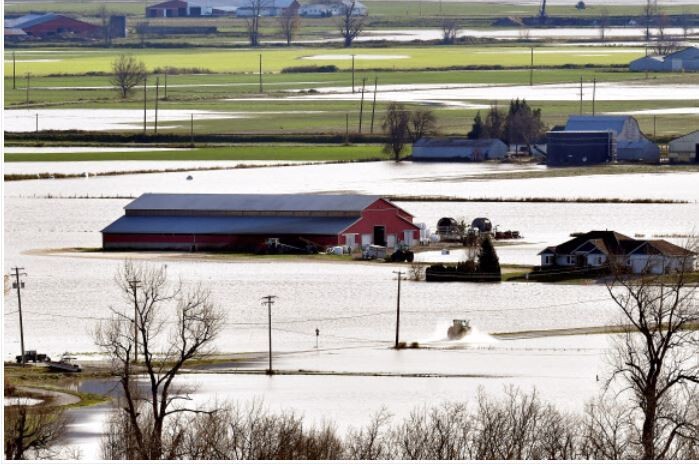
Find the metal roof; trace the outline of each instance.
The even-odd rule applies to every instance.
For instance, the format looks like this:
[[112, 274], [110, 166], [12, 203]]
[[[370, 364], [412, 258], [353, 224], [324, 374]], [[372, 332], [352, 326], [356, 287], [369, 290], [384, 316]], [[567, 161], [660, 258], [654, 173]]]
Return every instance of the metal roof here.
[[196, 217], [166, 216], [123, 216], [101, 231], [102, 233], [121, 234], [233, 234], [237, 235], [280, 234], [338, 235], [357, 221], [360, 217], [340, 218], [272, 216]]
[[320, 212], [325, 211], [360, 212], [379, 199], [379, 196], [363, 195], [273, 194], [175, 194], [145, 193], [124, 207], [127, 211], [144, 210], [165, 210], [169, 211], [182, 210], [230, 212], [242, 211], [269, 212]]
[[413, 147], [454, 147], [477, 148], [488, 148], [495, 144], [505, 144], [498, 139], [469, 139], [461, 137], [423, 137], [414, 143]]
[[623, 131], [625, 123], [631, 118], [628, 116], [579, 116], [570, 116], [565, 128], [566, 131], [613, 131], [618, 135]]

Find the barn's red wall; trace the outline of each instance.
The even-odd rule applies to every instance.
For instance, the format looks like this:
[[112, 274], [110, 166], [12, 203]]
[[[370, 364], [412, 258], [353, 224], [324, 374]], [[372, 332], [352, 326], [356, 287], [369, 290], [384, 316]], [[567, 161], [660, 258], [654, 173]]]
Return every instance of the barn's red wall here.
[[[52, 34], [60, 34], [73, 33], [83, 35], [94, 35], [99, 33], [99, 27], [95, 25], [79, 21], [74, 20], [70, 18], [58, 18], [26, 28], [25, 32], [34, 36], [42, 36]], [[58, 32], [60, 28], [62, 31]]]
[[[147, 249], [170, 250], [184, 250], [191, 251], [194, 247], [198, 250], [239, 250], [254, 251], [262, 247], [271, 235], [224, 235], [160, 234], [103, 234], [103, 249]], [[328, 247], [337, 245], [339, 237], [332, 235], [305, 235], [304, 238], [322, 247]], [[274, 235], [275, 238], [279, 238], [281, 243], [302, 248], [306, 247], [306, 242], [300, 239], [298, 235]]]

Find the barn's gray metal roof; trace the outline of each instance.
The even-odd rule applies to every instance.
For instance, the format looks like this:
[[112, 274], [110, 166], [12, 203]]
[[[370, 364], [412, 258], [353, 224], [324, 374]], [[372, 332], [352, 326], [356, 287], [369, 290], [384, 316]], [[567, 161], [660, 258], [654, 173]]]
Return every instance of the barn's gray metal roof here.
[[343, 217], [339, 218], [311, 217], [265, 216], [206, 217], [159, 216], [123, 216], [101, 231], [102, 233], [119, 234], [224, 234], [247, 235], [301, 234], [314, 235], [337, 235], [341, 233], [359, 219], [359, 217]]
[[380, 198], [379, 196], [363, 195], [274, 194], [177, 194], [145, 193], [126, 206], [126, 211], [143, 210], [161, 210], [174, 211], [178, 210], [207, 211], [216, 211], [220, 212], [229, 211], [281, 212], [285, 211], [294, 212], [319, 212], [326, 211], [359, 212], [366, 208]]
[[627, 120], [631, 117], [628, 116], [570, 116], [567, 122], [565, 129], [567, 131], [613, 131], [617, 134], [621, 133]]

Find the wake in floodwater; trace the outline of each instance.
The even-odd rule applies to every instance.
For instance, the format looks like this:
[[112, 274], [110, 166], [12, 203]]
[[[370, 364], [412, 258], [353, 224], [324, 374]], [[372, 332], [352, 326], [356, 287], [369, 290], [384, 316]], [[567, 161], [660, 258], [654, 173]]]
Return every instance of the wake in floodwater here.
[[471, 329], [469, 333], [463, 337], [457, 340], [450, 340], [447, 336], [447, 331], [452, 324], [452, 320], [442, 320], [437, 323], [434, 331], [431, 336], [419, 342], [422, 346], [440, 348], [449, 348], [468, 347], [488, 345], [488, 346], [497, 344], [499, 341], [488, 333], [480, 330], [475, 325], [471, 324]]

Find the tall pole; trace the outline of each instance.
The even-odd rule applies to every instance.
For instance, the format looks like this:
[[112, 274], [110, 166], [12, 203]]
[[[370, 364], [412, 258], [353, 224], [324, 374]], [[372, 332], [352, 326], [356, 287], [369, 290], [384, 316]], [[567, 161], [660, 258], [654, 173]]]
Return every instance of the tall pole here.
[[405, 274], [401, 271], [393, 271], [394, 274], [397, 274], [398, 278], [397, 291], [396, 324], [395, 344], [393, 348], [398, 349], [399, 341], [400, 312], [400, 305], [401, 285], [402, 275]]
[[355, 56], [353, 53], [352, 58], [352, 92], [354, 95], [355, 91]]
[[17, 89], [16, 88], [16, 53], [17, 52], [13, 51], [13, 90]]
[[655, 114], [653, 117], [653, 136], [655, 139], [656, 135], [656, 125], [657, 117]]
[[39, 115], [37, 112], [35, 115], [35, 132], [39, 133]]
[[263, 93], [263, 89], [262, 72], [262, 54], [259, 54], [259, 93]]
[[168, 99], [168, 95], [167, 76], [168, 76], [167, 72], [165, 72], [164, 77], [164, 100], [166, 100]]
[[370, 131], [373, 135], [374, 128], [375, 110], [376, 103], [377, 85], [378, 78], [376, 77], [375, 77], [375, 81], [373, 97], [372, 111], [371, 118], [371, 126]]
[[190, 143], [193, 147], [194, 145], [194, 122], [193, 113], [191, 113], [190, 116]]
[[533, 78], [534, 58], [534, 49], [532, 46], [530, 49], [531, 53], [530, 60], [530, 86], [533, 86]]
[[592, 105], [592, 115], [595, 116], [596, 114], [596, 77], [594, 77], [593, 80], [593, 86]]
[[159, 87], [159, 78], [156, 78], [155, 99], [155, 108], [154, 127], [154, 131], [155, 135], [157, 135], [158, 129], [158, 109]]
[[130, 280], [129, 283], [133, 292], [134, 306], [134, 363], [138, 363], [138, 311], [137, 290], [140, 286], [140, 280]]
[[347, 113], [346, 116], [346, 126], [345, 139], [345, 143], [348, 144], [349, 144], [349, 113]]
[[274, 303], [274, 299], [278, 297], [273, 295], [269, 295], [262, 298], [262, 305], [267, 305], [268, 313], [268, 330], [269, 352], [269, 367], [267, 373], [269, 375], [273, 375], [272, 362], [272, 343], [271, 320], [271, 308]]
[[143, 131], [144, 135], [146, 134], [147, 108], [147, 78], [144, 78], [143, 89]]
[[580, 82], [580, 108], [579, 112], [581, 116], [583, 113], [583, 78], [581, 75]]
[[362, 86], [360, 104], [359, 122], [358, 129], [359, 134], [363, 133], [362, 132], [363, 107], [364, 101], [366, 78], [362, 78]]
[[30, 99], [30, 83], [31, 73], [27, 73], [26, 76], [27, 83], [26, 90], [26, 103], [28, 106]]
[[23, 283], [21, 280], [21, 276], [25, 276], [28, 274], [22, 272], [25, 268], [15, 267], [10, 270], [14, 271], [15, 277], [15, 285], [17, 292], [20, 335], [21, 360], [21, 364], [25, 364], [26, 360], [25, 350], [24, 345], [23, 322], [22, 315], [21, 294], [21, 290]]

